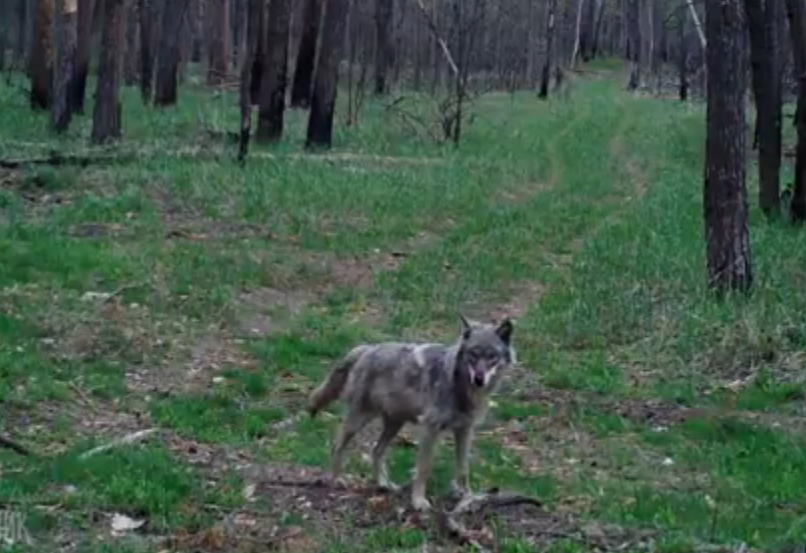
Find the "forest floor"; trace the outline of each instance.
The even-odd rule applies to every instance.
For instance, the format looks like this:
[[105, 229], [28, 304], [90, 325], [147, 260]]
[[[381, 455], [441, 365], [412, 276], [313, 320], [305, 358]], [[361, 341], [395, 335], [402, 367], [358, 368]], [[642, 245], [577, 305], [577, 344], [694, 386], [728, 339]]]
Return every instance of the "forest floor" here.
[[[333, 152], [308, 155], [302, 150], [305, 116], [291, 111], [286, 141], [270, 148], [257, 145], [245, 168], [238, 167], [226, 133], [237, 128], [236, 99], [187, 85], [176, 108], [160, 111], [143, 108], [134, 89], [125, 90], [122, 144], [92, 153], [115, 159], [82, 166], [0, 168], [0, 432], [36, 452], [28, 458], [0, 449], [0, 508], [22, 514], [33, 545], [15, 545], [19, 551], [453, 551], [462, 546], [408, 510], [408, 495], [382, 495], [366, 485], [366, 455], [378, 428], [373, 425], [351, 451], [346, 469], [351, 485], [338, 490], [315, 486], [327, 464], [340, 407], [315, 420], [299, 415], [307, 393], [350, 346], [371, 339], [455, 340], [460, 312], [479, 319], [514, 316], [519, 365], [509, 374], [475, 443], [471, 482], [475, 488], [520, 492], [539, 498], [542, 505], [487, 510], [463, 520], [475, 543], [494, 551], [748, 551], [806, 544], [806, 458], [804, 397], [806, 254], [801, 234], [780, 224], [766, 224], [756, 208], [754, 175], [750, 194], [754, 296], [718, 304], [707, 295], [701, 206], [704, 106], [625, 93], [622, 73], [594, 77], [578, 77], [569, 97], [540, 102], [533, 93], [489, 94], [476, 101], [460, 147], [436, 146], [375, 100], [368, 103], [357, 127], [337, 121]], [[0, 85], [0, 160], [16, 160], [87, 151], [90, 116], [78, 117], [67, 137], [49, 138], [46, 115], [30, 112], [19, 83]], [[414, 462], [416, 433], [408, 429], [389, 452], [392, 478], [406, 484]], [[451, 439], [441, 444], [428, 494], [438, 506], [447, 491], [452, 465]], [[86, 457], [81, 453], [147, 428], [158, 430], [141, 440]], [[414, 97], [403, 106], [427, 114], [430, 100]]]

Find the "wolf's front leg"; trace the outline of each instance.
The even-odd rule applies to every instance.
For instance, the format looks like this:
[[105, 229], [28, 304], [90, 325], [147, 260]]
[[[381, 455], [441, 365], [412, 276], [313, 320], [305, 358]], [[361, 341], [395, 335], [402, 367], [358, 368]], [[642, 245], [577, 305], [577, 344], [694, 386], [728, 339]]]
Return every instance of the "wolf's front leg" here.
[[469, 481], [469, 458], [472, 435], [472, 426], [454, 428], [455, 454], [455, 463], [454, 476], [451, 485], [451, 491], [461, 498], [470, 495], [471, 491]]
[[413, 508], [418, 511], [425, 511], [430, 510], [431, 506], [425, 495], [426, 484], [430, 474], [435, 444], [439, 433], [438, 429], [429, 425], [424, 425], [419, 447], [415, 478], [413, 483], [411, 499]]

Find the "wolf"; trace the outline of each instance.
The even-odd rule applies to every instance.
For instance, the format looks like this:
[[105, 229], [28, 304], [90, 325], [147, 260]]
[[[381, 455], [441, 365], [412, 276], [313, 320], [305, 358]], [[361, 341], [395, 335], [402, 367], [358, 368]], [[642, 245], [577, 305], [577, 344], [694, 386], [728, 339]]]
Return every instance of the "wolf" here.
[[426, 483], [430, 475], [435, 445], [441, 432], [453, 431], [455, 445], [455, 463], [451, 491], [463, 497], [470, 495], [468, 464], [474, 428], [485, 416], [490, 396], [494, 394], [508, 368], [515, 360], [515, 351], [512, 344], [513, 322], [507, 317], [497, 324], [470, 322], [460, 313], [461, 331], [453, 344], [389, 342], [359, 345], [350, 350], [333, 368], [323, 382], [312, 391], [308, 399], [307, 410], [312, 418], [333, 401], [342, 398], [346, 406], [346, 417], [338, 432], [331, 449], [330, 477], [339, 481], [345, 451], [356, 434], [378, 416], [383, 420], [382, 431], [372, 451], [372, 477], [377, 487], [395, 492], [400, 489], [388, 476], [385, 459], [387, 447], [406, 423], [419, 424], [421, 429], [415, 475], [411, 490], [411, 504], [416, 511], [427, 511], [432, 507], [426, 497]]

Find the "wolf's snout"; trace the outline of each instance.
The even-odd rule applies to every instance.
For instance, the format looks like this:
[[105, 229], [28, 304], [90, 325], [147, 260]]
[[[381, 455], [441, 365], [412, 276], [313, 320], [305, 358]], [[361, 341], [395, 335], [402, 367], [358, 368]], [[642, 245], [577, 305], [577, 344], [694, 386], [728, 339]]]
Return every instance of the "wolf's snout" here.
[[473, 382], [476, 386], [481, 387], [485, 384], [485, 380], [484, 375], [482, 372], [475, 372], [473, 378]]

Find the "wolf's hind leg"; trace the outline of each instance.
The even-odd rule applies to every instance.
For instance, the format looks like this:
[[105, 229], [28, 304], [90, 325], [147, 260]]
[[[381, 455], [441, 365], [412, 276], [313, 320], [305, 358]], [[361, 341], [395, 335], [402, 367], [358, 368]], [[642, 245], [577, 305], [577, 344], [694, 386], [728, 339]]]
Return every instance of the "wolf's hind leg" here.
[[357, 433], [361, 431], [374, 417], [373, 413], [359, 408], [350, 410], [339, 431], [332, 447], [331, 472], [331, 476], [334, 480], [338, 481], [340, 477], [344, 453], [346, 449]]
[[373, 476], [376, 486], [382, 489], [393, 491], [397, 491], [399, 487], [391, 481], [388, 475], [386, 464], [386, 453], [389, 445], [405, 423], [392, 418], [385, 417], [382, 432], [372, 452], [373, 470]]

